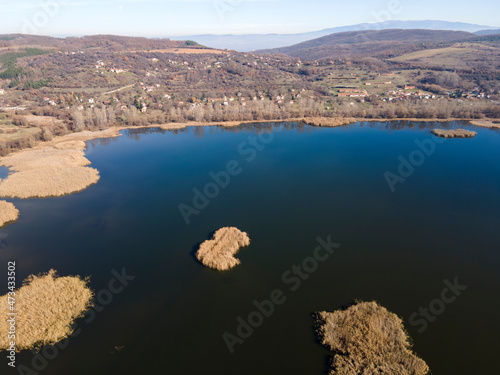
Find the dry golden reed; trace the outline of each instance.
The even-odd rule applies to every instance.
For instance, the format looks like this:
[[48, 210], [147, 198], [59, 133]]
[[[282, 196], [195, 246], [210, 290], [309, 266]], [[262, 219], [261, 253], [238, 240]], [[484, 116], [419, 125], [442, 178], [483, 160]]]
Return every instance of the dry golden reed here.
[[[50, 270], [47, 274], [37, 275], [32, 275], [25, 280], [22, 287], [16, 290], [15, 300], [16, 318], [16, 350], [22, 350], [50, 344], [54, 344], [68, 337], [73, 331], [72, 324], [74, 320], [82, 316], [92, 305], [93, 293], [88, 286], [86, 281], [77, 276], [58, 277], [55, 270]], [[8, 295], [0, 296], [0, 315], [6, 318], [8, 311]], [[0, 339], [0, 350], [9, 349], [10, 341], [7, 334], [1, 334]], [[2, 318], [0, 322], [0, 332], [7, 333], [9, 328], [7, 320]]]
[[13, 173], [0, 183], [0, 196], [19, 198], [49, 197], [65, 195], [80, 191], [97, 182], [100, 178], [97, 170], [85, 167], [91, 163], [84, 155], [85, 142], [78, 140], [55, 143], [54, 147], [46, 146], [30, 150], [21, 151], [7, 156], [1, 159], [1, 164], [8, 166]]
[[61, 150], [75, 149], [79, 149], [83, 150], [87, 147], [84, 141], [74, 140], [76, 141], [71, 141], [61, 142], [54, 145], [54, 148]]
[[247, 234], [234, 227], [225, 227], [216, 231], [212, 239], [204, 242], [196, 253], [197, 259], [205, 266], [221, 271], [228, 270], [240, 264], [240, 260], [234, 257], [240, 248], [250, 244], [250, 240]]
[[357, 120], [353, 118], [333, 117], [313, 117], [311, 118], [304, 118], [303, 121], [306, 124], [311, 126], [326, 127], [335, 127], [347, 125], [351, 124], [356, 122]]
[[4, 226], [6, 224], [14, 221], [17, 220], [18, 216], [19, 216], [19, 212], [12, 203], [4, 201], [0, 201], [0, 228]]
[[344, 310], [338, 310], [334, 312], [321, 312], [317, 313], [318, 321], [318, 334], [322, 343], [332, 351], [337, 353], [332, 360], [331, 375], [348, 375], [369, 374], [392, 375], [426, 375], [429, 371], [427, 364], [421, 359], [412, 353], [410, 343], [400, 318], [375, 302], [360, 302]]
[[66, 195], [80, 191], [91, 185], [96, 183], [99, 179], [99, 173], [96, 169], [85, 167], [50, 167], [48, 168], [36, 169], [20, 172], [16, 172], [0, 183], [0, 196], [16, 198], [52, 197]]
[[79, 148], [77, 147], [81, 146], [78, 142], [72, 143], [65, 142], [60, 144], [64, 147], [66, 145], [73, 145], [78, 148], [70, 148], [58, 149], [51, 147], [42, 147], [35, 149], [20, 151], [2, 158], [2, 164], [10, 167], [10, 170], [16, 172], [53, 167], [62, 167], [85, 166], [89, 165], [90, 161], [85, 158], [83, 148]]
[[448, 138], [472, 138], [476, 136], [477, 132], [467, 130], [463, 129], [454, 129], [450, 130], [438, 129], [433, 129], [432, 132], [435, 135], [439, 137]]
[[500, 128], [500, 119], [488, 119], [484, 120], [473, 120], [469, 121], [472, 125], [480, 127], [495, 128]]

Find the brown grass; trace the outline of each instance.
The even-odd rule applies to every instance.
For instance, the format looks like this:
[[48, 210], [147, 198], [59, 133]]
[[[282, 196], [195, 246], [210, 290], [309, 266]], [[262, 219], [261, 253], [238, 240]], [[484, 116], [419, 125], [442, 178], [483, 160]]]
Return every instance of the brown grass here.
[[0, 140], [8, 141], [17, 140], [27, 136], [31, 136], [35, 138], [37, 134], [41, 133], [41, 129], [34, 127], [29, 128], [12, 125], [0, 125]]
[[17, 115], [18, 119], [30, 126], [36, 126], [40, 127], [49, 126], [60, 125], [64, 124], [64, 121], [51, 116], [47, 116], [25, 115]]
[[467, 50], [463, 48], [453, 47], [448, 47], [446, 48], [432, 49], [413, 52], [400, 56], [389, 59], [389, 60], [399, 62], [405, 62], [411, 60], [415, 60], [423, 58], [433, 57], [437, 55], [443, 55], [445, 56], [454, 53], [462, 53]]
[[490, 120], [471, 120], [470, 123], [475, 126], [491, 128], [500, 128], [500, 119], [495, 119], [497, 120], [492, 119]]
[[118, 135], [118, 129], [106, 131], [74, 133], [42, 144], [34, 149], [24, 150], [11, 154], [0, 159], [0, 165], [8, 166], [13, 173], [0, 183], [0, 196], [20, 198], [47, 197], [61, 196], [81, 191], [99, 180], [99, 173], [96, 169], [86, 167], [91, 163], [84, 155], [85, 144], [83, 140], [105, 137], [113, 137]]
[[19, 212], [12, 203], [4, 201], [0, 201], [0, 228], [1, 228], [7, 224], [16, 221], [19, 215]]
[[433, 128], [432, 133], [436, 136], [444, 138], [472, 138], [476, 136], [477, 132], [467, 130], [463, 129], [454, 129], [450, 130], [438, 129], [434, 129]]
[[240, 248], [241, 247], [250, 245], [250, 240], [247, 234], [233, 227], [224, 227], [215, 232], [212, 240], [208, 240], [202, 243], [196, 254], [197, 259], [205, 266], [221, 271], [228, 270], [240, 264], [240, 260], [234, 257]]
[[48, 168], [35, 169], [14, 173], [0, 183], [0, 196], [6, 197], [26, 199], [31, 198], [38, 198], [62, 196], [78, 192], [97, 182], [100, 178], [99, 173], [96, 169], [84, 167], [46, 167]]
[[7, 156], [2, 159], [2, 164], [8, 166], [11, 171], [19, 172], [47, 168], [58, 168], [78, 166], [82, 167], [90, 164], [89, 160], [85, 158], [83, 150], [78, 148], [66, 149], [57, 149], [53, 147], [44, 147], [35, 149], [23, 151]]
[[77, 140], [73, 141], [71, 141], [61, 142], [54, 145], [54, 149], [55, 148], [59, 150], [78, 149], [84, 150], [86, 146], [85, 142]]
[[392, 375], [425, 375], [430, 370], [424, 361], [412, 353], [408, 338], [400, 318], [375, 302], [360, 302], [345, 310], [332, 312], [318, 312], [318, 333], [322, 343], [336, 353], [333, 358], [332, 363], [331, 375], [346, 375], [369, 374]]
[[[82, 316], [92, 305], [93, 292], [87, 286], [88, 281], [76, 276], [58, 277], [52, 269], [49, 273], [37, 276], [31, 275], [16, 292], [15, 298], [16, 320], [16, 350], [21, 350], [58, 342], [69, 336], [73, 330], [71, 326], [74, 320]], [[0, 296], [0, 313], [3, 318], [0, 321], [0, 332], [5, 333], [0, 336], [0, 350], [6, 350], [9, 346], [8, 334], [9, 326], [6, 318], [8, 311], [8, 295]]]
[[347, 118], [337, 117], [339, 118], [331, 117], [333, 118], [325, 117], [317, 117], [313, 118], [306, 118], [302, 120], [305, 124], [312, 126], [327, 127], [335, 127], [339, 126], [348, 125], [356, 122], [356, 119], [352, 118]]
[[[47, 146], [57, 147], [58, 145], [65, 144], [69, 142], [79, 141], [84, 142], [90, 140], [101, 138], [112, 138], [120, 136], [119, 131], [124, 129], [133, 128], [133, 126], [128, 127], [114, 127], [103, 130], [95, 131], [87, 131], [77, 132], [54, 138], [51, 142], [46, 142], [42, 145]], [[86, 147], [80, 143], [77, 148], [81, 147], [83, 149]], [[66, 148], [68, 147], [66, 144]]]

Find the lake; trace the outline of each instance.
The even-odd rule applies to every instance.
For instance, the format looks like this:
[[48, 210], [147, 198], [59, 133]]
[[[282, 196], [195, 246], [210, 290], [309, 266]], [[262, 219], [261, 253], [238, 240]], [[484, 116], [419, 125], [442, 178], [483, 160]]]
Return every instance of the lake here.
[[[414, 345], [414, 351], [427, 362], [433, 374], [496, 374], [500, 300], [500, 132], [463, 123], [367, 122], [335, 128], [317, 128], [295, 123], [249, 124], [234, 128], [192, 127], [181, 130], [137, 129], [123, 131], [120, 138], [89, 141], [86, 155], [101, 175], [100, 181], [82, 192], [62, 198], [11, 200], [21, 212], [18, 222], [0, 230], [0, 257], [3, 264], [16, 259], [18, 279], [54, 269], [61, 275], [90, 276], [90, 285], [97, 295], [95, 308], [91, 314], [77, 321], [76, 334], [57, 348], [45, 348], [37, 358], [30, 351], [19, 354], [16, 362], [44, 375], [91, 374], [326, 374], [331, 353], [320, 345], [315, 336], [313, 313], [320, 310], [334, 311], [357, 300], [376, 301], [401, 317]], [[221, 227], [234, 226], [248, 233], [252, 244], [237, 254], [242, 263], [232, 271], [220, 273], [203, 267], [193, 256], [198, 246]], [[473, 139], [438, 139], [429, 132], [436, 127], [472, 129], [479, 134]], [[311, 262], [319, 242], [340, 244], [326, 260]], [[274, 304], [268, 317], [259, 318], [257, 306], [265, 305], [273, 292], [281, 292], [281, 304]], [[252, 316], [254, 327], [242, 333], [238, 338], [238, 326]], [[237, 341], [227, 346], [225, 333], [236, 337]], [[446, 294], [449, 283], [464, 286]], [[302, 277], [290, 275], [300, 265]], [[6, 294], [6, 282], [0, 283], [0, 291]], [[420, 308], [430, 309], [425, 318]]]

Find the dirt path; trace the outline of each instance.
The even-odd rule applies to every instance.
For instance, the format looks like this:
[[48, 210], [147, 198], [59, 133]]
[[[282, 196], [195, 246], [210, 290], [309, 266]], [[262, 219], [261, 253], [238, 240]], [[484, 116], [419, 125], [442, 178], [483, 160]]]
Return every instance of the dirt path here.
[[134, 86], [135, 84], [136, 83], [129, 85], [128, 85], [124, 87], [114, 90], [104, 93], [100, 94], [99, 96], [111, 94], [117, 92]]

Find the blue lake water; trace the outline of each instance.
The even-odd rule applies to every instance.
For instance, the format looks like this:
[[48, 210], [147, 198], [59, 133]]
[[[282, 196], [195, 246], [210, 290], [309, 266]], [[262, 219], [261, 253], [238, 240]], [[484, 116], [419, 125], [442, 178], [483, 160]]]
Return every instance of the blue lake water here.
[[[252, 374], [326, 374], [331, 353], [315, 340], [313, 312], [323, 310], [334, 311], [357, 300], [376, 301], [401, 317], [414, 344], [414, 351], [427, 362], [433, 374], [497, 374], [496, 352], [498, 348], [500, 267], [500, 132], [459, 123], [446, 124], [399, 122], [391, 123], [360, 123], [338, 128], [319, 128], [290, 123], [242, 125], [236, 128], [208, 127], [168, 131], [136, 129], [124, 131], [122, 137], [88, 142], [87, 156], [102, 175], [99, 182], [82, 192], [62, 198], [11, 200], [21, 212], [19, 221], [1, 230], [0, 264], [16, 259], [19, 279], [54, 268], [62, 275], [89, 276], [97, 297], [95, 313], [77, 321], [77, 333], [63, 349], [42, 351], [46, 364], [27, 351], [18, 355], [18, 365], [39, 366], [40, 374]], [[252, 243], [237, 255], [243, 263], [230, 272], [218, 273], [199, 265], [193, 254], [198, 245], [223, 226], [234, 226], [248, 233]], [[479, 132], [473, 139], [438, 139], [429, 132], [435, 127], [466, 128]], [[223, 334], [238, 335], [239, 318], [248, 320], [249, 315], [257, 319], [254, 330], [228, 349]], [[253, 311], [276, 290], [281, 292], [281, 302], [261, 322]], [[318, 238], [341, 244], [325, 261], [313, 263]], [[109, 282], [123, 269], [135, 278], [122, 289]], [[444, 291], [448, 282], [468, 286], [454, 295]], [[294, 265], [303, 267], [301, 277], [290, 275]], [[191, 207], [190, 215], [180, 213], [179, 204]], [[430, 308], [430, 318], [423, 317], [420, 308]], [[0, 283], [0, 292], [6, 293], [6, 283]]]
[[9, 171], [10, 170], [6, 167], [0, 167], [0, 179], [4, 179], [7, 178]]

